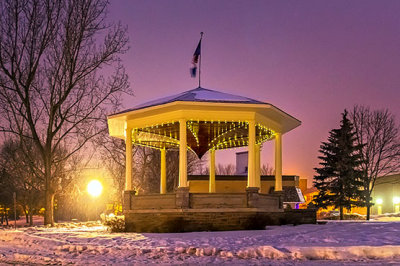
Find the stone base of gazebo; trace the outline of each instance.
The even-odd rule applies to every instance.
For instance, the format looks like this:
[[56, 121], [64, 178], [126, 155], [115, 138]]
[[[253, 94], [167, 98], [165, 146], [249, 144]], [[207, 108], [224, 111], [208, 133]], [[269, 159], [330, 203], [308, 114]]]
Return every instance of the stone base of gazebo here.
[[126, 231], [131, 232], [179, 232], [202, 231], [243, 230], [262, 229], [267, 225], [295, 224], [316, 223], [316, 213], [312, 210], [294, 210], [284, 211], [282, 207], [282, 194], [278, 193], [270, 194], [264, 194], [258, 193], [258, 189], [248, 188], [245, 193], [189, 193], [188, 188], [179, 188], [176, 193], [135, 195], [135, 191], [124, 191], [124, 209]]

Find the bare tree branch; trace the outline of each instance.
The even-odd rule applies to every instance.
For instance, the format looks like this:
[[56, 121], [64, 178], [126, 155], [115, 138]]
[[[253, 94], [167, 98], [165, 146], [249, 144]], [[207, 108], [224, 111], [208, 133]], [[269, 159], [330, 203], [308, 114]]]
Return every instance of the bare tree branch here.
[[399, 127], [396, 125], [394, 116], [387, 109], [381, 110], [376, 110], [372, 111], [369, 107], [359, 106], [355, 106], [351, 114], [351, 118], [356, 132], [356, 138], [357, 144], [363, 145], [361, 153], [362, 157], [362, 169], [366, 204], [367, 206], [367, 218], [369, 220], [371, 203], [371, 195], [378, 177], [386, 176], [400, 171], [400, 148]]
[[[101, 133], [104, 129], [102, 122], [109, 107], [118, 106], [124, 93], [131, 94], [127, 76], [121, 63], [120, 56], [128, 50], [127, 30], [119, 24], [106, 24], [105, 17], [108, 2], [104, 0], [33, 0], [17, 1], [8, 0], [0, 2], [1, 15], [0, 20], [0, 97], [1, 131], [16, 136], [24, 141], [29, 139], [36, 145], [43, 167], [44, 185], [46, 193], [46, 208], [45, 223], [53, 223], [52, 203], [58, 188], [55, 184], [60, 165], [78, 152], [92, 139]], [[59, 154], [61, 144], [66, 153]]]

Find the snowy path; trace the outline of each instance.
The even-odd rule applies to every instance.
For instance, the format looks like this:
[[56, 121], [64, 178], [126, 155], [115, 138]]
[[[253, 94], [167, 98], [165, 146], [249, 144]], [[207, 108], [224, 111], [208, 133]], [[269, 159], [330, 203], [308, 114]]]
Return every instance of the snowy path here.
[[90, 227], [82, 226], [77, 227], [72, 224], [59, 228], [48, 228], [38, 227], [21, 229], [17, 231], [9, 230], [0, 230], [0, 263], [73, 264], [87, 265], [92, 264], [101, 265], [139, 263], [178, 264], [211, 263], [226, 264], [230, 263], [239, 264], [300, 265], [340, 265], [344, 263], [350, 263], [360, 265], [400, 264], [400, 223], [396, 222], [332, 222], [323, 225], [277, 226], [266, 227], [266, 230], [254, 231], [206, 232], [165, 234], [108, 233], [103, 226], [94, 226]]

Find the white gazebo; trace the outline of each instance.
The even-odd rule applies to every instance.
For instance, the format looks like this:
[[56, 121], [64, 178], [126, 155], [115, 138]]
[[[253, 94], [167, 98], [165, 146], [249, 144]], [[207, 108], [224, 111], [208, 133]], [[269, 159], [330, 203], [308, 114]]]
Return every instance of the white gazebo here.
[[[275, 191], [282, 191], [282, 135], [299, 126], [302, 122], [271, 104], [248, 98], [198, 87], [198, 88], [175, 95], [148, 102], [135, 107], [109, 116], [108, 123], [110, 136], [124, 139], [126, 143], [126, 177], [125, 194], [124, 211], [126, 215], [137, 207], [141, 210], [152, 209], [150, 201], [145, 204], [145, 196], [141, 199], [132, 192], [132, 145], [139, 145], [161, 150], [160, 189], [160, 195], [152, 195], [154, 202], [159, 202], [160, 196], [164, 196], [163, 202], [169, 197], [175, 198], [175, 206], [166, 206], [160, 209], [192, 209], [189, 201], [197, 195], [189, 196], [187, 169], [187, 149], [193, 152], [200, 158], [208, 151], [210, 156], [209, 193], [216, 194], [215, 165], [215, 151], [240, 147], [248, 147], [248, 164], [247, 193], [259, 194], [260, 184], [260, 147], [263, 142], [273, 140], [275, 144]], [[166, 186], [166, 153], [172, 149], [179, 150], [179, 183], [176, 193], [167, 193]], [[248, 196], [246, 206], [249, 207]], [[135, 231], [139, 227], [134, 227]]]

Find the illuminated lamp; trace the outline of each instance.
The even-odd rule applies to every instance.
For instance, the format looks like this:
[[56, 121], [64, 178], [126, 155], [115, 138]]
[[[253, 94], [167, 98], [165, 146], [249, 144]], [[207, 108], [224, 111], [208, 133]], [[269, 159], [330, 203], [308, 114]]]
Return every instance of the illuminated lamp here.
[[400, 204], [400, 197], [394, 197], [393, 199], [393, 203], [396, 204]]
[[102, 193], [103, 187], [101, 183], [97, 180], [93, 180], [89, 182], [87, 186], [87, 192], [93, 197], [98, 197]]

